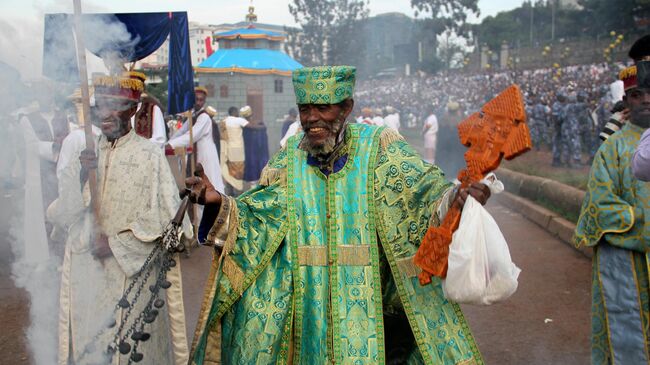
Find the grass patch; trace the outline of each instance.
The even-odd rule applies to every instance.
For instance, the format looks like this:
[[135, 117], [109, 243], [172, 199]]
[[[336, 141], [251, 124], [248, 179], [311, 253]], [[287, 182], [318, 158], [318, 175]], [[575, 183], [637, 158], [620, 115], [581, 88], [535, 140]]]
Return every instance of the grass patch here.
[[579, 168], [553, 167], [550, 163], [553, 160], [549, 151], [531, 151], [511, 161], [504, 161], [502, 166], [511, 170], [530, 175], [551, 179], [582, 190], [586, 190], [589, 174], [589, 166], [583, 166]]
[[534, 202], [555, 213], [559, 215], [563, 218], [575, 224], [578, 221], [579, 215], [574, 212], [570, 212], [555, 205], [547, 199], [541, 197], [537, 197]]

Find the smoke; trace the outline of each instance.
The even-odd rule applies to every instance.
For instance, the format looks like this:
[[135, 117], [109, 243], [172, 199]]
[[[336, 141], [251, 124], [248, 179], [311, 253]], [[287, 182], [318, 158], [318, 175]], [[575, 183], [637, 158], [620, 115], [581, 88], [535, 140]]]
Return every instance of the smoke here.
[[[44, 20], [46, 9], [38, 9], [37, 19], [9, 18], [0, 15], [0, 154], [0, 183], [2, 194], [9, 203], [0, 205], [1, 216], [13, 217], [7, 227], [2, 227], [3, 246], [10, 247], [13, 258], [10, 275], [15, 287], [24, 289], [29, 294], [29, 305], [23, 306], [24, 310], [29, 309], [29, 324], [26, 334], [32, 362], [36, 364], [54, 364], [58, 362], [59, 346], [59, 301], [64, 252], [72, 237], [69, 225], [61, 225], [56, 222], [68, 217], [55, 216], [53, 220], [48, 219], [47, 211], [61, 211], [52, 208], [61, 191], [67, 189], [80, 189], [77, 178], [77, 186], [64, 186], [57, 176], [57, 165], [64, 161], [71, 164], [78, 164], [79, 147], [63, 159], [57, 147], [69, 133], [80, 133], [79, 126], [75, 125], [77, 113], [70, 96], [79, 85], [78, 74], [70, 74], [68, 79], [54, 81], [42, 76], [43, 63], [53, 62], [76, 54], [75, 42], [59, 43], [44, 56]], [[84, 32], [85, 43], [94, 50], [108, 48], [111, 44], [127, 42], [131, 39], [124, 25], [107, 17], [97, 17], [84, 23], [84, 27], [93, 31]], [[97, 262], [90, 262], [81, 271], [87, 273], [88, 280], [75, 280], [73, 285], [77, 285], [75, 293], [85, 297], [80, 300], [91, 305], [97, 296], [93, 275], [100, 276], [102, 268]], [[89, 76], [97, 72], [106, 73], [107, 68], [100, 58], [86, 51]], [[89, 328], [88, 333], [105, 328], [106, 319], [112, 313], [97, 313], [97, 328]], [[70, 12], [70, 8], [57, 7], [47, 10]], [[22, 339], [18, 333], [14, 338]], [[83, 220], [83, 213], [77, 218]]]

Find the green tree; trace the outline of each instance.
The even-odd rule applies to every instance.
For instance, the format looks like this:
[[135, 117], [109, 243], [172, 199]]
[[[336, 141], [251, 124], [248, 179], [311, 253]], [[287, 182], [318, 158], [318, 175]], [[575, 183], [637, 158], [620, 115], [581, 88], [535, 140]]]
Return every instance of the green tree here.
[[[553, 6], [550, 1], [545, 2], [539, 1], [533, 5], [529, 0], [519, 7], [509, 11], [499, 13], [494, 16], [488, 16], [479, 24], [472, 26], [472, 34], [477, 37], [480, 44], [487, 44], [492, 50], [497, 50], [504, 41], [514, 47], [540, 46], [547, 43], [554, 39], [583, 37], [592, 35], [587, 31], [590, 22], [585, 11], [573, 8]], [[531, 19], [532, 21], [532, 44], [531, 41]]]
[[590, 32], [597, 34], [607, 33], [613, 30], [615, 31], [624, 32], [634, 28], [635, 24], [635, 17], [640, 15], [649, 16], [650, 8], [650, 0], [579, 0], [579, 4], [584, 8], [590, 18]]
[[363, 42], [359, 40], [354, 30], [359, 20], [367, 18], [368, 12], [367, 8], [368, 0], [294, 0], [289, 5], [289, 11], [299, 25], [301, 29], [286, 28], [288, 36], [285, 50], [300, 62], [306, 65], [316, 65], [330, 63], [341, 63], [347, 60], [346, 56], [358, 51]]
[[369, 12], [367, 8], [367, 1], [343, 0], [335, 0], [335, 21], [334, 26], [330, 31], [328, 41], [327, 58], [327, 62], [331, 64], [347, 64], [358, 65], [361, 57], [365, 56], [364, 48], [365, 42], [360, 31], [361, 20], [367, 19]]
[[415, 10], [416, 17], [420, 14], [427, 14], [432, 22], [431, 29], [438, 35], [447, 30], [452, 31], [459, 35], [466, 35], [469, 30], [467, 19], [469, 14], [479, 15], [478, 0], [411, 0], [411, 5]]
[[441, 50], [437, 40], [438, 36], [444, 33], [468, 37], [471, 29], [467, 21], [468, 15], [473, 14], [477, 16], [480, 14], [478, 6], [478, 0], [411, 0], [411, 6], [415, 11], [415, 16], [426, 15], [422, 20], [418, 21], [418, 41], [426, 48], [433, 47], [437, 48], [436, 54], [428, 54], [419, 65], [419, 68], [425, 71], [432, 72], [439, 70], [441, 68], [450, 68], [456, 55], [462, 52], [459, 46], [448, 43]]
[[443, 67], [447, 70], [460, 66], [466, 55], [468, 47], [461, 38], [456, 36], [452, 31], [448, 30], [443, 33], [440, 37], [437, 49], [437, 56]]

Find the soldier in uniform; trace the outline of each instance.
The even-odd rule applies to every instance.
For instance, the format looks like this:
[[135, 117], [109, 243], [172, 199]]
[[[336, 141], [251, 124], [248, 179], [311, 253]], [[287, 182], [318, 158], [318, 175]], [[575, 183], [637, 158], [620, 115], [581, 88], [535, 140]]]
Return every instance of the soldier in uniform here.
[[578, 167], [582, 164], [581, 157], [581, 150], [582, 146], [580, 137], [581, 127], [580, 123], [582, 106], [578, 102], [576, 94], [573, 93], [568, 96], [568, 102], [565, 107], [564, 115], [564, 119], [560, 133], [561, 151], [561, 161], [564, 161], [570, 167]]
[[553, 131], [552, 154], [553, 158], [552, 165], [557, 167], [562, 165], [561, 157], [562, 153], [562, 147], [561, 132], [565, 116], [565, 112], [566, 94], [560, 90], [556, 96], [556, 101], [552, 104], [551, 112]]
[[590, 109], [591, 105], [589, 102], [588, 93], [585, 91], [580, 91], [577, 95], [577, 102], [575, 105], [574, 109], [580, 130], [581, 144], [583, 151], [587, 153], [590, 157], [593, 156], [592, 149], [595, 153], [594, 144], [599, 144], [594, 140], [596, 127], [592, 118]]
[[543, 103], [540, 97], [534, 97], [531, 101], [531, 109], [529, 113], [531, 120], [531, 137], [533, 142], [533, 146], [538, 149], [544, 144], [550, 144], [548, 138], [548, 108]]

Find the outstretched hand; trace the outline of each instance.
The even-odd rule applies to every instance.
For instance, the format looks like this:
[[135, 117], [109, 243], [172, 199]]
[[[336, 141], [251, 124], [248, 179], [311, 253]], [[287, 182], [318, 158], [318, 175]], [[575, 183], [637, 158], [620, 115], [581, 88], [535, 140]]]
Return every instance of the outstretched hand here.
[[190, 190], [189, 197], [190, 201], [201, 205], [216, 204], [220, 204], [222, 200], [221, 195], [213, 186], [206, 175], [201, 164], [199, 164], [195, 172], [195, 176], [187, 178], [185, 181], [186, 187]]
[[468, 188], [462, 188], [459, 190], [453, 203], [455, 205], [462, 210], [466, 201], [467, 197], [471, 195], [477, 201], [484, 206], [491, 195], [490, 190], [486, 184], [476, 182], [471, 184]]

